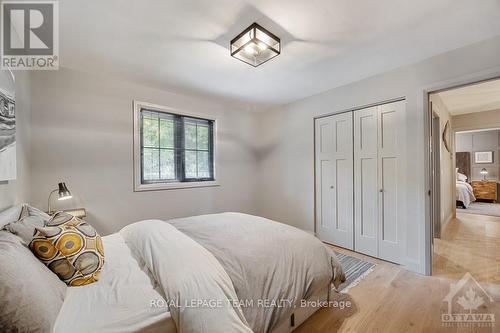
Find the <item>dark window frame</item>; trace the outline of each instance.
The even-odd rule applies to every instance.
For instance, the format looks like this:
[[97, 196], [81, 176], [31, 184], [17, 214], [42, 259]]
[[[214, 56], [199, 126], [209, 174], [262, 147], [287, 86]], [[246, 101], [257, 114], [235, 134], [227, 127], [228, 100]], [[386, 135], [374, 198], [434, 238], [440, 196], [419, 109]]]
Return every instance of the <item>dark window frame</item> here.
[[[156, 110], [145, 107], [139, 108], [139, 141], [140, 147], [139, 151], [140, 155], [140, 179], [141, 185], [186, 183], [203, 182], [215, 182], [215, 177], [214, 163], [215, 159], [215, 136], [214, 134], [215, 120], [192, 116], [188, 115]], [[159, 142], [158, 147], [145, 147], [144, 142], [144, 120], [143, 112], [148, 112], [166, 115], [174, 121], [174, 148], [161, 148], [161, 142]], [[174, 150], [174, 161], [175, 179], [162, 179], [160, 174], [158, 180], [144, 180], [144, 148], [149, 149], [158, 149], [159, 158], [157, 163], [161, 164], [160, 152], [163, 150]], [[199, 152], [208, 152], [208, 170], [209, 177], [186, 177], [185, 156], [185, 151], [191, 151]], [[185, 146], [185, 123], [187, 122], [206, 125], [208, 128], [208, 149], [198, 149], [198, 145], [195, 149], [187, 149]], [[160, 127], [158, 133], [161, 141]], [[157, 171], [161, 174], [161, 167]], [[198, 173], [198, 160], [196, 165]], [[198, 136], [196, 133], [196, 140], [198, 140]]]

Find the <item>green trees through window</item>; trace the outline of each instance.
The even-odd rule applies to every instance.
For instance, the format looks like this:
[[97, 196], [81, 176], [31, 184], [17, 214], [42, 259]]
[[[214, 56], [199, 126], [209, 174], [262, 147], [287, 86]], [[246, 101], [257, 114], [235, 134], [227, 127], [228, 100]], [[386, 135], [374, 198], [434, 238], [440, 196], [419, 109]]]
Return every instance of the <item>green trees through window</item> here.
[[162, 112], [152, 111], [141, 109], [141, 151], [142, 183], [171, 182], [207, 181], [214, 180], [213, 173], [213, 121], [209, 120], [189, 117]]

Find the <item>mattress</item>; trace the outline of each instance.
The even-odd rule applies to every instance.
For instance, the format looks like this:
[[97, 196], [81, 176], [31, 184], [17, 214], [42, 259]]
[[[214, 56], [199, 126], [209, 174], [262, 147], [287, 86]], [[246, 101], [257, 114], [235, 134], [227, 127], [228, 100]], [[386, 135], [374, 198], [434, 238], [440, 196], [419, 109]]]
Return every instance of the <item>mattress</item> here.
[[103, 242], [105, 250], [105, 263], [99, 281], [89, 285], [77, 287], [68, 287], [65, 300], [59, 314], [54, 327], [54, 332], [70, 332], [75, 333], [82, 332], [162, 332], [171, 333], [176, 332], [175, 324], [171, 317], [163, 297], [148, 274], [142, 270], [119, 233], [103, 237]]

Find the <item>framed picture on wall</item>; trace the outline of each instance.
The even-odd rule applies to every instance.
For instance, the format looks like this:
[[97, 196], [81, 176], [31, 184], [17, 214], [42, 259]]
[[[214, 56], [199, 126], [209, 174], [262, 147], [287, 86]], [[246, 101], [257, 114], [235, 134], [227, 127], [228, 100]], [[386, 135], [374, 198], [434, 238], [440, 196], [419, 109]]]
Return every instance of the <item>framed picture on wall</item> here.
[[491, 151], [486, 151], [484, 152], [475, 152], [474, 155], [474, 162], [477, 164], [489, 164], [493, 163], [493, 152]]
[[11, 71], [0, 71], [0, 181], [6, 181], [16, 179], [16, 118], [15, 97], [14, 78]]

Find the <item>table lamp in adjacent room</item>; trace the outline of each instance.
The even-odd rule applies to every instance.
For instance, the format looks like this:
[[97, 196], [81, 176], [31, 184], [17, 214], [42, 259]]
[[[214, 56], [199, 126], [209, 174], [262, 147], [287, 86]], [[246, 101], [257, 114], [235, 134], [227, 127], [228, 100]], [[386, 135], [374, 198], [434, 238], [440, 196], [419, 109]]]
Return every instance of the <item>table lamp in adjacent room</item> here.
[[58, 192], [58, 200], [63, 201], [61, 200], [66, 200], [72, 198], [72, 194], [71, 193], [64, 182], [60, 182], [58, 185], [58, 188], [50, 192], [48, 199], [48, 213], [50, 214], [52, 213], [51, 206], [51, 196], [56, 192]]
[[480, 172], [481, 175], [482, 173], [483, 177], [483, 181], [486, 180], [486, 176], [488, 173], [487, 169], [486, 168], [482, 168]]

